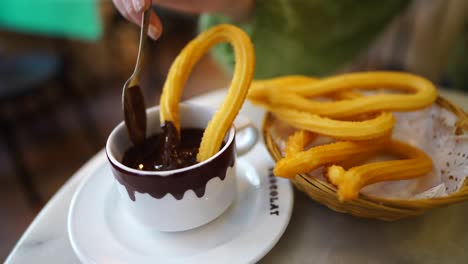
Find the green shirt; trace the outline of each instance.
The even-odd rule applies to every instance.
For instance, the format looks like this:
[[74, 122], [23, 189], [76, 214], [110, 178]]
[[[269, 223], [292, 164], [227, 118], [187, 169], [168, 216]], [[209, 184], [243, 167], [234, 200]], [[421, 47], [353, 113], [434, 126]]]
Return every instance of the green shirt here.
[[[331, 73], [351, 60], [361, 51], [367, 47], [393, 18], [404, 8], [409, 1], [401, 0], [362, 0], [358, 1], [354, 0], [256, 0], [254, 11], [249, 21], [237, 24], [249, 34], [255, 46], [256, 60], [255, 78], [267, 78], [275, 76], [292, 74], [315, 75], [325, 75]], [[226, 44], [222, 44], [213, 49], [213, 54], [218, 61], [228, 69], [232, 69], [234, 61], [231, 47]], [[208, 14], [202, 16], [200, 20], [200, 29], [204, 30], [217, 24], [224, 23], [233, 23], [229, 18], [220, 15]]]

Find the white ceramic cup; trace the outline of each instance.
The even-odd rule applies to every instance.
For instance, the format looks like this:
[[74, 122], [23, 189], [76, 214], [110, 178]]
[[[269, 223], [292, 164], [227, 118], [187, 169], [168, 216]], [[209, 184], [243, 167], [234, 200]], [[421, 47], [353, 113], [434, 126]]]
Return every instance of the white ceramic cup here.
[[[208, 160], [185, 168], [167, 171], [142, 171], [125, 166], [121, 163], [124, 153], [132, 146], [124, 122], [120, 123], [111, 133], [106, 143], [106, 151], [118, 188], [121, 198], [129, 212], [138, 222], [147, 227], [161, 231], [182, 231], [198, 227], [212, 221], [220, 215], [230, 206], [236, 195], [236, 177], [235, 172], [236, 154], [241, 155], [247, 152], [254, 146], [258, 139], [257, 131], [251, 122], [245, 117], [238, 117], [242, 132], [242, 146], [236, 145], [236, 129], [232, 126], [226, 136], [221, 150]], [[182, 128], [204, 128], [217, 110], [212, 108], [189, 104], [180, 104], [180, 120]], [[159, 107], [147, 109], [147, 136], [160, 132]]]

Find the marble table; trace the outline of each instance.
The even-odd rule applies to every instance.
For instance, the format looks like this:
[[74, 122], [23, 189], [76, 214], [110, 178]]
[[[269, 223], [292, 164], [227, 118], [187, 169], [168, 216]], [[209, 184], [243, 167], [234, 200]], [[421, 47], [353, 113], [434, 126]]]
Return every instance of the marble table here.
[[[265, 263], [413, 263], [466, 263], [468, 256], [468, 231], [466, 223], [468, 216], [468, 203], [460, 204], [432, 211], [424, 216], [389, 223], [375, 220], [360, 219], [347, 215], [334, 212], [310, 199], [302, 193], [296, 191], [294, 209], [289, 226], [278, 243], [260, 262]], [[7, 264], [20, 263], [80, 263], [71, 247], [67, 232], [67, 215], [71, 199], [78, 185], [98, 156], [103, 154], [102, 150], [69, 179], [40, 212], [22, 236], [6, 260]], [[194, 103], [215, 105], [220, 103], [226, 90], [219, 90], [190, 100]], [[468, 95], [458, 92], [442, 91], [442, 94], [468, 111]], [[240, 112], [249, 117], [259, 126], [264, 112], [247, 103]]]

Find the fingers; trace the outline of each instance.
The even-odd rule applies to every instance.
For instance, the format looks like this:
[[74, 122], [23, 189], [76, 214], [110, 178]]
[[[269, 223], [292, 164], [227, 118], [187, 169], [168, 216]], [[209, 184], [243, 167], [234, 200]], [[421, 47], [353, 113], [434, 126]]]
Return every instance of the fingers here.
[[[151, 0], [131, 0], [132, 3], [135, 11], [138, 12], [142, 12], [150, 7], [151, 3]], [[128, 1], [130, 0], [125, 0]]]
[[[140, 26], [141, 26], [142, 16], [143, 18], [143, 12], [149, 8], [151, 4], [151, 0], [113, 0], [114, 4], [120, 13], [128, 20]], [[155, 40], [159, 38], [162, 32], [162, 26], [160, 20], [155, 13], [151, 10], [150, 22], [148, 31], [148, 35]]]
[[119, 12], [128, 20], [134, 23], [139, 24], [137, 13], [138, 15], [138, 13], [135, 9], [133, 4], [131, 0], [113, 0], [114, 3]]
[[127, 14], [127, 12], [125, 6], [123, 2], [123, 0], [113, 0], [113, 2], [116, 8], [122, 16], [123, 16], [128, 19]]
[[192, 1], [194, 0], [180, 0], [176, 1], [170, 0], [158, 0], [157, 4], [166, 8], [177, 10], [182, 12], [191, 13], [213, 12], [218, 9], [217, 7], [224, 1], [202, 0]]
[[156, 40], [161, 36], [163, 28], [160, 20], [158, 16], [152, 11], [150, 18], [150, 23], [148, 29], [148, 34], [152, 39]]
[[253, 0], [238, 0], [234, 1], [230, 0], [179, 0], [176, 1], [172, 0], [156, 0], [157, 4], [167, 8], [189, 13], [221, 13], [227, 15], [232, 15], [246, 12], [253, 4]]

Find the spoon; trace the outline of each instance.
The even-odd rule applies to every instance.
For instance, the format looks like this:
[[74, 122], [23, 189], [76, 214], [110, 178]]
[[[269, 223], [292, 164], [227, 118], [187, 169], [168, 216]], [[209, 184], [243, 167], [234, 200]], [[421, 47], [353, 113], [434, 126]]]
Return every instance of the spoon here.
[[144, 43], [146, 39], [150, 17], [150, 8], [142, 14], [142, 17], [139, 47], [136, 65], [133, 73], [123, 86], [122, 103], [124, 115], [124, 121], [131, 140], [135, 146], [136, 145], [140, 144], [145, 140], [146, 134], [146, 108], [144, 102], [144, 98], [139, 84], [141, 64], [142, 64], [143, 56]]

